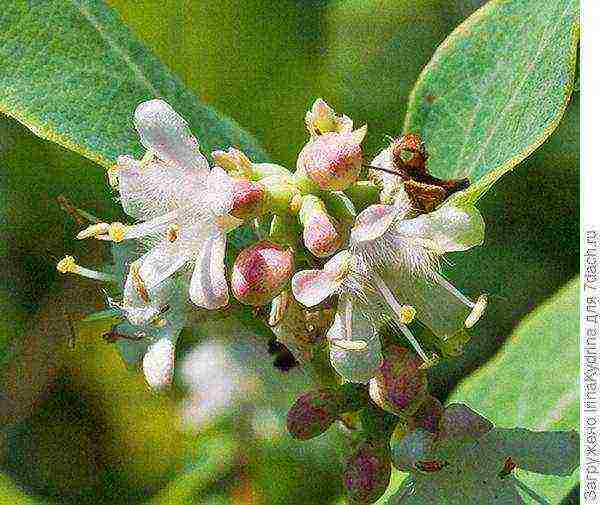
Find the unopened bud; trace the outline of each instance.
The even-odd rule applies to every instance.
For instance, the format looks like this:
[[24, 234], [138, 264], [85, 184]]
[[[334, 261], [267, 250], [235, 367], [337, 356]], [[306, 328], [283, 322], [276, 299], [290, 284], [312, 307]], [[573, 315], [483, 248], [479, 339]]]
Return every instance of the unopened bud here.
[[146, 380], [150, 387], [157, 389], [170, 385], [172, 381], [174, 366], [174, 361], [175, 347], [172, 341], [167, 338], [162, 338], [149, 347], [143, 359], [143, 369]]
[[443, 404], [436, 398], [432, 396], [427, 396], [415, 414], [409, 418], [408, 424], [412, 429], [421, 428], [435, 435], [438, 431], [439, 423], [443, 413]]
[[266, 304], [282, 291], [292, 275], [294, 267], [294, 258], [292, 250], [266, 241], [262, 241], [241, 251], [234, 263], [231, 282], [232, 290], [236, 298], [241, 302], [248, 305], [258, 306]]
[[254, 182], [244, 178], [233, 178], [233, 206], [230, 214], [236, 218], [244, 220], [253, 217], [257, 217], [264, 211], [264, 207], [266, 192], [264, 185], [258, 182]]
[[327, 257], [333, 254], [341, 247], [344, 237], [339, 231], [337, 224], [333, 218], [329, 215], [322, 201], [313, 195], [308, 195], [302, 198], [302, 204], [299, 215], [300, 221], [304, 227], [303, 234], [304, 243], [307, 249], [314, 255], [318, 257]]
[[313, 138], [326, 133], [333, 132], [343, 133], [344, 132], [351, 132], [353, 124], [351, 119], [345, 115], [341, 116], [337, 116], [334, 109], [329, 106], [323, 99], [319, 98], [314, 103], [311, 110], [307, 111], [305, 118], [305, 123], [308, 130]]
[[422, 367], [423, 361], [409, 350], [400, 346], [392, 345], [386, 349], [383, 360], [377, 372], [369, 384], [371, 397], [381, 408], [402, 417], [415, 413], [425, 399], [427, 392], [427, 379], [426, 372]]
[[400, 471], [406, 472], [414, 470], [414, 465], [417, 461], [426, 460], [433, 446], [435, 440], [435, 436], [426, 430], [418, 429], [410, 431], [405, 425], [399, 423], [391, 437], [390, 441], [391, 457], [393, 466]]
[[353, 504], [365, 504], [374, 503], [383, 495], [389, 484], [391, 473], [391, 467], [390, 454], [387, 444], [382, 444], [371, 441], [365, 441], [359, 445], [348, 459], [344, 473], [344, 482], [349, 502]]
[[359, 176], [363, 160], [361, 143], [366, 133], [366, 126], [351, 133], [338, 133], [332, 132], [324, 134], [308, 142], [298, 156], [297, 167], [299, 171], [303, 171], [309, 178], [323, 190], [343, 190], [356, 182]]
[[341, 394], [335, 389], [329, 388], [308, 392], [299, 397], [288, 412], [287, 421], [287, 427], [290, 434], [295, 438], [302, 440], [310, 439], [320, 435], [326, 431], [338, 418], [341, 414], [343, 399]]

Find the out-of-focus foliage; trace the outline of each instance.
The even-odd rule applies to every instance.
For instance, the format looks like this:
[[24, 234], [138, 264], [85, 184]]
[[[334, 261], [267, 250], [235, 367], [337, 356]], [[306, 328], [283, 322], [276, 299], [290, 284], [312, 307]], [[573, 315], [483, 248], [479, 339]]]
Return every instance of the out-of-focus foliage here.
[[[139, 373], [126, 370], [112, 347], [90, 332], [79, 340], [73, 352], [65, 347], [70, 328], [65, 313], [76, 317], [102, 298], [95, 286], [82, 293], [72, 281], [57, 281], [54, 262], [68, 250], [86, 264], [100, 264], [103, 254], [92, 255], [72, 238], [78, 227], [54, 204], [57, 196], [65, 193], [76, 205], [108, 218], [118, 216], [101, 169], [78, 155], [35, 137], [11, 119], [0, 121], [0, 185], [3, 247], [1, 296], [3, 312], [0, 341], [11, 345], [11, 365], [0, 391], [0, 417], [3, 421], [0, 460], [7, 474], [39, 502], [79, 503], [140, 503], [152, 497], [159, 503], [341, 503], [341, 456], [345, 445], [341, 429], [302, 445], [289, 439], [284, 430], [285, 411], [310, 378], [298, 369], [284, 375], [272, 368], [264, 340], [209, 331], [201, 335], [186, 335], [179, 351], [183, 355], [204, 338], [215, 337], [242, 357], [250, 371], [259, 369], [269, 386], [249, 396], [247, 402], [235, 403], [210, 426], [182, 429], [179, 416], [184, 387], [162, 396], [148, 392]], [[385, 135], [400, 134], [410, 90], [437, 45], [482, 2], [478, 0], [391, 2], [360, 1], [232, 0], [189, 2], [182, 0], [109, 0], [110, 5], [126, 24], [169, 70], [203, 101], [230, 116], [252, 133], [271, 157], [291, 166], [306, 137], [303, 129], [304, 112], [318, 95], [371, 130], [367, 149], [374, 154], [388, 143]], [[506, 175], [479, 204], [487, 223], [485, 246], [452, 260], [449, 274], [470, 292], [490, 292], [490, 310], [476, 329], [466, 354], [454, 363], [443, 363], [432, 371], [431, 381], [435, 394], [446, 396], [459, 379], [490, 357], [523, 317], [575, 275], [578, 269], [578, 172], [579, 96], [575, 94], [557, 131], [514, 173]], [[108, 94], [95, 121], [121, 121], [119, 138], [130, 147], [113, 145], [111, 153], [138, 150], [129, 116], [141, 96], [118, 106], [110, 98], [117, 92], [109, 75], [105, 82], [83, 72], [89, 91], [100, 85]], [[39, 22], [37, 31], [22, 30], [31, 39], [11, 47], [28, 54], [37, 46], [41, 58], [68, 28], [51, 24], [50, 18]], [[67, 72], [69, 58], [77, 58], [78, 48], [90, 43], [105, 44], [89, 30], [89, 39], [75, 39], [60, 59], [50, 61], [56, 70]], [[15, 38], [19, 32], [4, 12], [0, 17], [4, 40]], [[199, 138], [204, 123], [182, 109]], [[68, 82], [56, 80], [50, 94], [70, 91]], [[132, 41], [135, 59], [147, 53]], [[119, 83], [129, 69], [115, 66]], [[256, 355], [237, 345], [242, 341], [260, 352]], [[0, 80], [14, 78], [1, 67]], [[395, 488], [404, 476], [396, 472], [393, 483]], [[79, 3], [63, 3], [66, 13]], [[185, 103], [185, 91], [172, 104]]]

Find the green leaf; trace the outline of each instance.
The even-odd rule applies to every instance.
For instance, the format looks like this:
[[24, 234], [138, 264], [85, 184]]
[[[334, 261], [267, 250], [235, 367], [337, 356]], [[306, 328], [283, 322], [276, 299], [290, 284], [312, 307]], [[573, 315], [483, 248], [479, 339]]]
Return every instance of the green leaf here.
[[100, 0], [73, 0], [65, 2], [36, 2], [17, 0], [7, 5], [0, 15], [0, 59], [3, 63], [0, 75], [0, 111], [17, 119], [37, 135], [73, 150], [106, 167], [111, 166], [118, 154], [130, 153], [141, 154], [141, 149], [132, 122], [133, 111], [139, 102], [156, 97], [164, 98], [187, 119], [205, 154], [216, 148], [238, 145], [255, 159], [265, 160], [266, 156], [253, 139], [234, 122], [220, 115], [212, 108], [203, 104], [140, 43], [120, 21], [117, 15]]
[[[515, 330], [500, 353], [483, 367], [463, 381], [451, 397], [450, 401], [464, 402], [490, 419], [501, 428], [524, 428], [540, 432], [553, 433], [557, 430], [570, 430], [579, 428], [579, 280], [574, 279], [551, 299], [528, 316]], [[543, 475], [518, 469], [516, 474], [519, 480], [552, 503], [557, 503], [566, 496], [578, 479], [577, 472], [568, 476]]]
[[576, 52], [579, 33], [577, 0], [552, 0], [541, 2], [526, 0], [492, 0], [476, 12], [454, 31], [437, 50], [432, 59], [423, 71], [412, 92], [404, 129], [421, 134], [427, 143], [431, 172], [440, 177], [451, 178], [468, 176], [473, 184], [467, 191], [455, 197], [473, 202], [478, 199], [504, 174], [509, 171], [541, 145], [559, 124], [571, 95], [576, 67]]

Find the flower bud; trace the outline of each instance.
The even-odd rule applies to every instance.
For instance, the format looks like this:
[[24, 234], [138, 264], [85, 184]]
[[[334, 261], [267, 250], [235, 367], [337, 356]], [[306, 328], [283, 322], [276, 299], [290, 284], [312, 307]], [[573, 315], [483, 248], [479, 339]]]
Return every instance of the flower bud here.
[[435, 436], [426, 430], [418, 429], [410, 431], [405, 424], [399, 423], [396, 428], [390, 440], [391, 457], [393, 466], [400, 471], [407, 472], [414, 470], [414, 464], [418, 461], [423, 460], [428, 458], [428, 454], [433, 447]]
[[409, 418], [408, 424], [411, 429], [415, 429], [420, 428], [434, 434], [438, 432], [439, 423], [443, 413], [443, 404], [436, 398], [429, 395], [426, 398], [419, 408], [416, 413]]
[[282, 291], [292, 275], [294, 267], [294, 258], [292, 250], [266, 241], [262, 241], [241, 251], [234, 262], [231, 283], [234, 296], [242, 303], [255, 306], [263, 305], [269, 302]]
[[307, 111], [305, 118], [305, 124], [312, 138], [330, 132], [336, 132], [340, 133], [347, 132], [351, 132], [353, 124], [352, 120], [346, 116], [337, 116], [334, 109], [329, 106], [323, 99], [319, 98], [314, 103], [311, 110]]
[[236, 178], [231, 180], [233, 181], [233, 206], [230, 214], [235, 217], [243, 220], [263, 214], [266, 192], [264, 185], [259, 182], [255, 182], [242, 178]]
[[339, 249], [343, 241], [343, 235], [338, 231], [337, 222], [328, 214], [325, 206], [321, 200], [312, 195], [303, 196], [299, 217], [300, 221], [304, 227], [303, 234], [304, 243], [307, 249], [314, 255], [318, 257], [326, 257], [331, 255]]
[[383, 409], [402, 417], [415, 413], [426, 397], [427, 391], [427, 379], [426, 372], [422, 367], [423, 361], [407, 349], [393, 344], [387, 348], [382, 362], [377, 372], [369, 384], [371, 398]]
[[320, 435], [326, 431], [337, 419], [341, 414], [343, 398], [338, 390], [331, 388], [308, 392], [304, 394], [297, 399], [289, 411], [287, 418], [287, 427], [290, 434], [295, 438], [302, 440], [307, 440]]
[[150, 387], [157, 389], [170, 385], [173, 377], [174, 365], [175, 347], [172, 341], [168, 338], [162, 338], [151, 345], [146, 352], [143, 358], [143, 369], [146, 380]]
[[348, 459], [344, 473], [344, 484], [347, 492], [349, 503], [358, 504], [374, 503], [383, 495], [389, 484], [391, 473], [390, 453], [387, 444], [379, 444], [372, 441], [365, 441], [359, 445]]
[[366, 133], [366, 126], [362, 128], [351, 133], [338, 133], [332, 132], [326, 133], [308, 142], [298, 156], [297, 167], [299, 171], [303, 171], [320, 188], [324, 190], [344, 190], [358, 180], [363, 160], [361, 143]]
[[252, 174], [252, 163], [248, 157], [241, 151], [235, 148], [231, 147], [226, 151], [218, 150], [212, 152], [212, 156], [216, 163], [228, 172], [231, 173], [246, 177], [250, 177]]

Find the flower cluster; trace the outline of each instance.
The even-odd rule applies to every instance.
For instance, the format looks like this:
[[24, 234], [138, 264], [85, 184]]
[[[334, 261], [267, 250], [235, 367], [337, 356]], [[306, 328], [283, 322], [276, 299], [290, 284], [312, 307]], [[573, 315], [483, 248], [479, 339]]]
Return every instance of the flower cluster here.
[[[177, 337], [195, 314], [231, 308], [271, 306], [267, 326], [301, 365], [326, 351], [341, 387], [313, 392], [300, 399], [290, 412], [288, 428], [300, 440], [315, 436], [354, 411], [360, 413], [365, 437], [350, 461], [345, 481], [351, 497], [360, 504], [376, 500], [389, 478], [389, 437], [395, 424], [432, 430], [443, 407], [428, 395], [426, 370], [440, 358], [458, 355], [469, 338], [467, 331], [481, 318], [486, 306], [485, 294], [472, 301], [448, 281], [440, 269], [444, 254], [468, 250], [484, 241], [484, 222], [476, 208], [447, 197], [469, 186], [467, 180], [442, 180], [428, 174], [426, 147], [417, 134], [405, 134], [394, 140], [368, 164], [362, 148], [367, 126], [356, 129], [350, 117], [340, 116], [320, 98], [304, 118], [310, 138], [299, 153], [295, 172], [275, 164], [255, 162], [233, 146], [212, 152], [213, 166], [202, 153], [185, 120], [163, 100], [155, 99], [138, 105], [133, 119], [146, 153], [140, 160], [121, 155], [108, 175], [129, 222], [94, 221], [77, 235], [81, 239], [93, 238], [112, 242], [115, 262], [110, 272], [98, 272], [78, 266], [69, 255], [56, 266], [62, 272], [78, 273], [108, 284], [108, 304], [112, 314], [122, 319], [108, 335], [121, 347], [127, 362], [142, 362], [147, 382], [155, 388], [171, 383]], [[229, 233], [243, 225], [257, 238], [254, 244], [239, 251], [226, 243]], [[386, 443], [372, 437], [373, 430], [389, 435]], [[365, 465], [374, 472], [371, 476], [360, 474]], [[263, 310], [252, 312], [260, 319]]]

